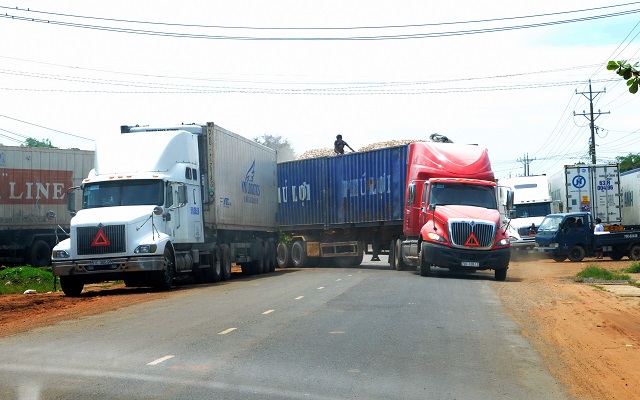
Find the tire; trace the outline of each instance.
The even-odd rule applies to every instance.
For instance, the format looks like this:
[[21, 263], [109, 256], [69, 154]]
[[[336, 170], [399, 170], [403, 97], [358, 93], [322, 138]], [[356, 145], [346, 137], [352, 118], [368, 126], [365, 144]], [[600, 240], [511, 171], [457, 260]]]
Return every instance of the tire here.
[[426, 244], [427, 243], [423, 242], [421, 247], [420, 258], [420, 274], [422, 277], [426, 277], [431, 275], [431, 264], [426, 258]]
[[83, 292], [84, 283], [81, 278], [73, 276], [60, 276], [60, 281], [61, 287], [65, 295], [71, 297], [77, 297]]
[[210, 268], [208, 268], [206, 274], [210, 275], [207, 281], [216, 283], [222, 281], [222, 259], [220, 247], [217, 244], [214, 248], [213, 254], [211, 256], [211, 260], [212, 264]]
[[161, 271], [156, 271], [156, 277], [155, 282], [153, 286], [158, 290], [165, 291], [171, 289], [173, 282], [174, 275], [175, 271], [175, 259], [168, 243], [164, 251], [165, 269]]
[[29, 250], [29, 261], [32, 267], [42, 267], [46, 266], [50, 264], [51, 260], [52, 249], [46, 241], [42, 240], [35, 240], [32, 244]]
[[364, 257], [365, 252], [364, 249], [366, 245], [364, 242], [358, 242], [358, 255], [353, 257], [349, 257], [350, 261], [350, 266], [357, 266], [361, 265]]
[[257, 248], [257, 257], [251, 261], [251, 267], [250, 267], [252, 275], [257, 275], [262, 274], [265, 270], [265, 247], [263, 242], [261, 239], [257, 239], [255, 245]]
[[229, 246], [225, 244], [221, 244], [220, 247], [221, 256], [222, 264], [222, 280], [226, 281], [231, 279], [231, 261], [230, 250]]
[[508, 269], [506, 268], [502, 268], [504, 269], [496, 269], [495, 272], [495, 280], [498, 281], [505, 281], [507, 276], [507, 273]]
[[[585, 256], [585, 251], [583, 247], [579, 245], [574, 245], [570, 250], [568, 256], [570, 261], [575, 262], [579, 262], [583, 260]], [[639, 249], [640, 251], [640, 246]]]
[[401, 247], [401, 239], [397, 239], [395, 245], [395, 253], [394, 251], [395, 259], [395, 266], [397, 271], [404, 271], [408, 269], [408, 267], [405, 263], [402, 258]]
[[390, 266], [391, 271], [396, 269], [395, 258], [395, 240], [390, 241], [388, 261]]
[[290, 249], [285, 243], [281, 242], [277, 246], [276, 252], [277, 254], [276, 258], [279, 268], [287, 268], [292, 266], [291, 259]]
[[567, 255], [565, 254], [561, 254], [553, 253], [551, 257], [554, 261], [559, 262], [563, 262], [567, 257]]
[[276, 268], [278, 264], [276, 259], [277, 257], [277, 251], [276, 244], [274, 239], [268, 239], [267, 242], [267, 248], [268, 250], [267, 255], [268, 253], [267, 260], [268, 272], [275, 272]]
[[636, 244], [631, 247], [628, 254], [629, 259], [633, 261], [637, 261], [640, 260], [640, 245], [638, 245]]
[[291, 249], [291, 257], [294, 268], [305, 268], [308, 264], [308, 259], [303, 242], [298, 240], [293, 243]]

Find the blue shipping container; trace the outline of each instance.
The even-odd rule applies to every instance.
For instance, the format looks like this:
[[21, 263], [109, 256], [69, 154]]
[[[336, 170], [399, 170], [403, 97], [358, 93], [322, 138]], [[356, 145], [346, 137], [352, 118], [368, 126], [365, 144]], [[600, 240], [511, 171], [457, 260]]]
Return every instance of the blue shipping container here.
[[278, 221], [280, 226], [286, 228], [319, 228], [338, 227], [346, 225], [361, 226], [373, 225], [402, 224], [403, 218], [405, 185], [407, 166], [408, 145], [361, 152], [351, 153], [340, 156], [315, 158], [281, 163], [277, 165], [278, 177]]

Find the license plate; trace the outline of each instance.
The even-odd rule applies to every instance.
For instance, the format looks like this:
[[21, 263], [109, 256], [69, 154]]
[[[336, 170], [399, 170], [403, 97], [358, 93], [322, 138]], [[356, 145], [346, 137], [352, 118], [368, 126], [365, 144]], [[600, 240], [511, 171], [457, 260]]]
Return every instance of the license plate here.
[[466, 267], [479, 267], [479, 262], [477, 262], [463, 261], [462, 263], [461, 261], [461, 266]]
[[110, 259], [106, 259], [102, 260], [91, 260], [90, 265], [96, 266], [100, 266], [113, 264], [113, 261]]

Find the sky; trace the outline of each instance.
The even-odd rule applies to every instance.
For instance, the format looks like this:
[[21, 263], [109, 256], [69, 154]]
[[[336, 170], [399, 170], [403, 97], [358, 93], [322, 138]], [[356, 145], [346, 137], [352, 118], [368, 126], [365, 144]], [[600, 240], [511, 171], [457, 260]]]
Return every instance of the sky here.
[[169, 125], [212, 122], [248, 138], [276, 134], [289, 141], [297, 155], [312, 149], [331, 147], [338, 133], [356, 150], [369, 144], [396, 139], [426, 140], [435, 132], [456, 142], [476, 144], [488, 148], [496, 178], [523, 175], [527, 163], [531, 174], [555, 174], [566, 164], [591, 161], [589, 115], [589, 80], [596, 114], [596, 162], [611, 163], [616, 157], [640, 152], [640, 95], [631, 95], [622, 79], [604, 67], [609, 60], [640, 60], [640, 2], [590, 0], [551, 2], [453, 0], [439, 4], [420, 0], [368, 1], [253, 0], [217, 1], [112, 0], [107, 2], [46, 0], [0, 1], [0, 145], [19, 145], [26, 138], [49, 139], [55, 147], [94, 150], [95, 139], [119, 134], [121, 125]]

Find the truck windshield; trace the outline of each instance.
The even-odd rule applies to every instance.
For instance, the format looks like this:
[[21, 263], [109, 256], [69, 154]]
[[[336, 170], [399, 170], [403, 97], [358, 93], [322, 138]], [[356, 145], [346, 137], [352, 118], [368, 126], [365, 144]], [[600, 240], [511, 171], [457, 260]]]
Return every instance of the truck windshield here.
[[539, 217], [543, 217], [551, 213], [551, 203], [531, 203], [529, 204], [518, 204], [514, 206], [516, 213], [516, 218]]
[[449, 183], [436, 182], [432, 186], [429, 197], [429, 204], [436, 205], [460, 205], [473, 206], [492, 209], [497, 209], [497, 202], [494, 187], [481, 185]]
[[125, 181], [119, 181], [90, 183], [84, 186], [83, 193], [83, 209], [91, 208], [136, 205], [155, 205], [162, 206], [164, 198], [163, 193], [163, 181], [159, 180], [129, 180]]
[[547, 232], [551, 233], [553, 232], [557, 232], [562, 221], [562, 216], [547, 216], [542, 222], [538, 229], [538, 233]]

